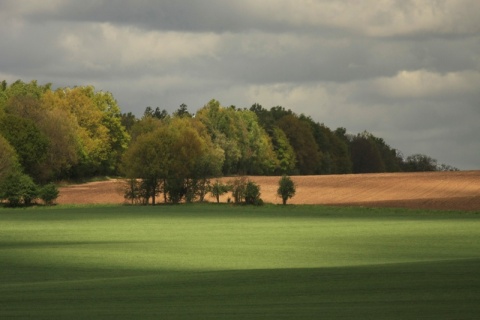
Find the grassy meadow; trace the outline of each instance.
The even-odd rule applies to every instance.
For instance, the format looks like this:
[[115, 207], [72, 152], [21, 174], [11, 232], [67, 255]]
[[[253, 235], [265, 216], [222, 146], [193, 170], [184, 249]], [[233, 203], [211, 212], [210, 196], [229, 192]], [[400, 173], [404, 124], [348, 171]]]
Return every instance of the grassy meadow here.
[[313, 319], [476, 319], [480, 313], [480, 213], [417, 211], [397, 209], [338, 208], [315, 206], [288, 206], [238, 207], [211, 204], [146, 207], [113, 206], [0, 209], [0, 318], [71, 319], [101, 318], [210, 319]]

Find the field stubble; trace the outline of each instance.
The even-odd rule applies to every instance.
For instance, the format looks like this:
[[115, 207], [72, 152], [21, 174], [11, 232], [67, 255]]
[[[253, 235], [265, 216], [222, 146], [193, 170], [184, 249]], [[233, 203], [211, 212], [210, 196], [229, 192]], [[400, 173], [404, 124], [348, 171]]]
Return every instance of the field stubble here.
[[[308, 176], [291, 176], [297, 187], [297, 194], [287, 202], [293, 204], [309, 204], [376, 207], [394, 207], [418, 209], [426, 209], [472, 211], [480, 211], [480, 171], [459, 171], [457, 172], [399, 173], [359, 174]], [[124, 203], [121, 180], [104, 181], [64, 187], [60, 188], [59, 204], [119, 204]], [[261, 186], [261, 197], [265, 202], [277, 204], [281, 203], [281, 199], [276, 195], [279, 177], [265, 176], [253, 176], [248, 178]], [[227, 194], [219, 199], [225, 203], [231, 195]], [[218, 180], [226, 182], [235, 178], [224, 177]], [[207, 197], [207, 201], [214, 202], [215, 198]], [[164, 197], [158, 197], [160, 202]]]

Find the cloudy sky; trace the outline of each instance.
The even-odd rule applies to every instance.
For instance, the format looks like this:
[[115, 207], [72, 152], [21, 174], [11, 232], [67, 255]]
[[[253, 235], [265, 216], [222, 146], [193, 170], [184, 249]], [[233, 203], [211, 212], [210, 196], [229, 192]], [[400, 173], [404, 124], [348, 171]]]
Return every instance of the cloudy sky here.
[[147, 105], [173, 111], [184, 102], [192, 113], [213, 98], [225, 106], [249, 107], [255, 102], [267, 108], [280, 105], [299, 114], [303, 113], [331, 128], [344, 127], [352, 134], [366, 130], [384, 139], [389, 145], [402, 151], [405, 156], [422, 153], [461, 169], [480, 169], [480, 1], [476, 0], [237, 0], [84, 0], [80, 1], [56, 0], [0, 0], [0, 78], [12, 82], [18, 79], [25, 81], [36, 79], [42, 84], [50, 82], [55, 86], [95, 85], [96, 89], [113, 92], [123, 112], [132, 112], [140, 116]]

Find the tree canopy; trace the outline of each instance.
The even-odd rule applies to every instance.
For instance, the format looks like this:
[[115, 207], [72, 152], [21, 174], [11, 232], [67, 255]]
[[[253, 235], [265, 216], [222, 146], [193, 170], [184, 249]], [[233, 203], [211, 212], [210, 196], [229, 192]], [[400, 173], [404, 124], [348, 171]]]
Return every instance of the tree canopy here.
[[19, 80], [10, 84], [2, 80], [0, 87], [0, 183], [12, 171], [29, 176], [35, 183], [46, 184], [52, 181], [87, 178], [98, 175], [123, 175], [148, 187], [142, 196], [148, 201], [163, 192], [165, 200], [176, 202], [182, 200], [202, 200], [209, 189], [209, 179], [217, 176], [250, 175], [318, 174], [413, 171], [458, 170], [420, 153], [405, 158], [400, 151], [391, 147], [381, 138], [367, 131], [350, 135], [345, 128], [331, 129], [307, 116], [279, 106], [267, 109], [256, 103], [249, 108], [238, 108], [234, 106], [223, 106], [214, 98], [194, 113], [183, 103], [170, 115], [165, 109], [146, 107], [141, 119], [130, 113], [122, 114], [120, 107], [111, 93], [96, 90], [93, 86], [68, 87], [53, 89], [51, 84], [40, 85], [35, 80], [28, 83]]

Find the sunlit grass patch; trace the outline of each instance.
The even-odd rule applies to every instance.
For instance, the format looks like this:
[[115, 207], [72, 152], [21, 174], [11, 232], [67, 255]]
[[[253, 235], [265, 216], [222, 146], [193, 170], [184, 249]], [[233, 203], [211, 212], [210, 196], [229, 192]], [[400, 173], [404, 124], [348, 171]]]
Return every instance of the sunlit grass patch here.
[[17, 210], [0, 210], [0, 317], [35, 316], [44, 317], [104, 317], [241, 318], [315, 317], [403, 318], [424, 313], [437, 318], [468, 318], [480, 310], [479, 303], [480, 281], [477, 275], [480, 262], [480, 216], [473, 214], [376, 209], [293, 206], [238, 207], [225, 205], [181, 205], [177, 206], [138, 207], [121, 206], [36, 208]]

